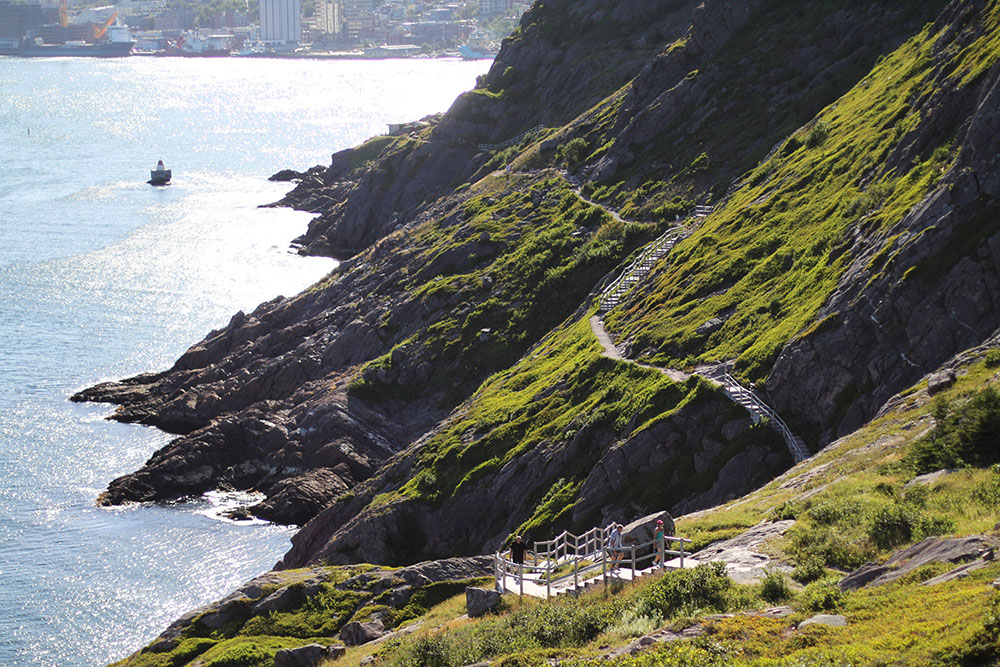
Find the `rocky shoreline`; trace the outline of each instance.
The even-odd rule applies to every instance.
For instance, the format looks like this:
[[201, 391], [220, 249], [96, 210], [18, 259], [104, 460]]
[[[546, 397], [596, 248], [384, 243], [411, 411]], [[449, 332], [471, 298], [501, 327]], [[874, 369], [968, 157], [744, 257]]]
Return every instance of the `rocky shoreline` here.
[[[638, 216], [619, 230], [608, 214], [574, 195], [561, 149], [600, 130], [615, 138], [572, 178], [602, 184], [619, 180], [637, 191], [648, 178], [676, 179], [697, 196], [712, 197], [721, 182], [736, 188], [743, 171], [764, 158], [789, 129], [777, 124], [756, 138], [704, 133], [705, 150], [736, 156], [705, 171], [650, 161], [645, 148], [665, 125], [696, 138], [706, 131], [694, 110], [727, 80], [728, 44], [762, 16], [760, 1], [684, 3], [672, 8], [631, 0], [609, 9], [597, 0], [558, 9], [566, 27], [587, 38], [562, 40], [545, 5], [531, 10], [477, 89], [461, 96], [448, 112], [334, 155], [331, 165], [275, 175], [299, 183], [279, 204], [320, 213], [297, 243], [303, 253], [344, 257], [339, 269], [304, 293], [264, 303], [193, 345], [170, 369], [83, 390], [72, 399], [115, 403], [115, 420], [153, 426], [178, 436], [135, 472], [112, 481], [99, 501], [105, 504], [167, 500], [219, 488], [261, 491], [267, 499], [246, 512], [274, 521], [304, 525], [282, 566], [366, 560], [397, 564], [494, 548], [532, 514], [537, 504], [571, 469], [577, 496], [560, 521], [595, 523], [611, 512], [637, 515], [667, 501], [680, 513], [738, 496], [790, 465], [770, 442], [747, 443], [748, 421], [722, 397], [690, 384], [663, 393], [699, 398], [673, 412], [673, 403], [658, 406], [671, 416], [644, 432], [639, 422], [580, 423], [509, 462], [497, 457], [496, 477], [472, 478], [453, 496], [429, 502], [419, 490], [397, 493], [434, 458], [423, 448], [442, 439], [472, 408], [483, 381], [513, 368], [584, 311], [629, 254], [659, 230]], [[989, 337], [998, 308], [992, 230], [960, 261], [942, 255], [960, 251], [963, 221], [990, 214], [997, 191], [992, 73], [959, 97], [916, 100], [927, 119], [887, 161], [886, 169], [903, 168], [942, 137], [937, 126], [953, 128], [960, 151], [941, 188], [884, 234], [868, 234], [859, 225], [842, 244], [852, 263], [818, 317], [825, 323], [792, 336], [781, 348], [762, 393], [816, 448], [875, 414], [881, 403], [953, 354]], [[804, 41], [790, 44], [796, 66], [772, 71], [790, 84], [825, 76], [824, 95], [805, 95], [809, 88], [783, 87], [779, 102], [807, 119], [855, 82], [850, 73], [911, 35], [933, 8], [905, 12], [876, 3], [820, 18], [829, 48], [822, 52]], [[629, 479], [651, 466], [664, 466], [678, 481], [659, 497], [619, 499]], [[749, 91], [739, 88], [715, 95], [713, 114], [737, 114]], [[930, 299], [910, 269], [936, 262], [944, 271]], [[493, 525], [465, 530], [481, 506], [500, 503], [508, 509]], [[506, 151], [486, 149], [539, 124], [551, 129]], [[687, 48], [662, 48], [664, 38], [687, 34]], [[470, 446], [489, 434], [474, 430], [458, 437]], [[555, 379], [540, 400], [567, 391]], [[878, 37], [864, 28], [875, 20], [886, 25]], [[395, 539], [406, 533], [440, 535], [431, 539]], [[597, 246], [610, 233], [621, 234], [615, 245]], [[646, 352], [626, 337], [622, 346], [639, 354]], [[369, 507], [377, 498], [393, 496], [385, 506]], [[886, 264], [887, 243], [899, 249]], [[592, 106], [608, 96], [608, 108]]]

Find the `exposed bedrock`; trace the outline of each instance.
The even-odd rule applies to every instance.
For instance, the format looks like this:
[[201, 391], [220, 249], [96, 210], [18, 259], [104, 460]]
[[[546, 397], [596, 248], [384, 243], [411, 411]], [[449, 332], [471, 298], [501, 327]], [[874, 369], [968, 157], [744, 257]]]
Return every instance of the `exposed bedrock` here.
[[100, 499], [101, 504], [162, 500], [197, 494], [212, 489], [256, 490], [267, 494], [267, 500], [250, 509], [256, 515], [282, 523], [302, 524], [325, 507], [331, 500], [371, 474], [391, 452], [391, 437], [382, 421], [357, 401], [337, 393], [288, 411], [275, 403], [257, 405], [248, 410], [216, 420], [212, 425], [175, 440], [154, 454], [140, 470], [114, 480]]
[[[349, 497], [338, 499], [294, 536], [292, 548], [279, 567], [299, 567], [309, 563], [349, 563], [363, 560], [396, 565], [439, 554], [470, 555], [498, 549], [537, 505], [543, 495], [560, 482], [578, 483], [580, 490], [564, 524], [585, 527], [604, 525], [613, 519], [624, 523], [665, 507], [673, 514], [708, 507], [746, 493], [787, 467], [790, 459], [780, 439], [772, 438], [768, 432], [750, 429], [750, 423], [729, 400], [714, 391], [709, 398], [684, 408], [660, 424], [631, 435], [617, 434], [605, 427], [584, 427], [566, 440], [545, 441], [493, 473], [462, 483], [461, 493], [448, 497], [445, 492], [432, 499], [399, 496], [383, 505], [366, 507], [376, 495], [412, 477], [420, 443], [395, 459]], [[549, 534], [528, 534], [525, 539], [540, 540], [554, 537]]]
[[[372, 142], [333, 154], [331, 166], [323, 173], [310, 172], [279, 204], [320, 213], [303, 236], [296, 240], [304, 254], [349, 257], [419, 217], [428, 205], [464, 181], [476, 181], [493, 154], [477, 146], [505, 142], [536, 126], [560, 127], [634, 77], [649, 57], [688, 28], [694, 3], [650, 2], [646, 0], [562, 0], [537, 6], [524, 15], [519, 33], [504, 41], [502, 52], [476, 90], [460, 95], [445, 115], [424, 118], [424, 126], [417, 126], [384, 147]], [[357, 173], [359, 162], [367, 160], [374, 166]], [[568, 34], [584, 35], [585, 39], [565, 39]]]
[[918, 158], [926, 145], [935, 145], [949, 132], [957, 132], [957, 160], [940, 186], [894, 226], [883, 231], [866, 229], [863, 221], [855, 227], [851, 244], [852, 265], [817, 318], [823, 323], [817, 330], [786, 345], [766, 382], [774, 407], [800, 431], [809, 434], [813, 447], [850, 432], [875, 415], [884, 401], [934, 370], [956, 353], [982, 343], [1000, 327], [1000, 112], [1000, 66], [994, 65], [974, 85], [949, 93], [944, 86], [916, 104], [926, 119], [887, 161], [886, 171]]

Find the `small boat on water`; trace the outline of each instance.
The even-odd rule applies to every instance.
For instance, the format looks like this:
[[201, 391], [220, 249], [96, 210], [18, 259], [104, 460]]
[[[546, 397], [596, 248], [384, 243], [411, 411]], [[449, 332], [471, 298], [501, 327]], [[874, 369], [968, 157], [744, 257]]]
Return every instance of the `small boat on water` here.
[[166, 169], [162, 160], [159, 160], [155, 169], [150, 171], [150, 179], [148, 183], [155, 186], [160, 185], [165, 185], [169, 183], [171, 179], [172, 173], [170, 169]]

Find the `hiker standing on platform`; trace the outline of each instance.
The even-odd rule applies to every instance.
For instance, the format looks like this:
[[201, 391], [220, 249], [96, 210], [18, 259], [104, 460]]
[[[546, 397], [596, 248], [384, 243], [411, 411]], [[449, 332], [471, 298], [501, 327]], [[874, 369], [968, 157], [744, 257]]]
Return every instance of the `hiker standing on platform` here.
[[512, 543], [510, 551], [511, 553], [511, 559], [518, 567], [518, 576], [523, 577], [523, 568], [526, 545], [522, 540], [521, 536], [517, 535], [514, 542]]
[[613, 522], [609, 526], [611, 532], [607, 539], [607, 547], [611, 560], [612, 569], [618, 568], [623, 557], [622, 543], [621, 538], [621, 524]]
[[665, 539], [664, 524], [663, 520], [657, 520], [654, 536], [654, 543], [656, 554], [653, 562], [654, 566], [658, 564], [662, 567], [664, 565], [665, 547]]

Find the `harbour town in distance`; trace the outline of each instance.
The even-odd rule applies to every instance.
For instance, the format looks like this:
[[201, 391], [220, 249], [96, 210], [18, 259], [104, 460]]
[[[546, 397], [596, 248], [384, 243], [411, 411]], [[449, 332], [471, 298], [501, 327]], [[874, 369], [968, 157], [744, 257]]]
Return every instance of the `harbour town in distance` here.
[[357, 59], [361, 58], [460, 57], [467, 59], [493, 59], [503, 37], [512, 31], [529, 4], [518, 0], [426, 1], [376, 0], [209, 0], [195, 5], [179, 0], [126, 0], [110, 5], [84, 0], [44, 0], [24, 3], [0, 0], [0, 55], [27, 57], [48, 56], [122, 57], [138, 55], [176, 57], [291, 57]]

